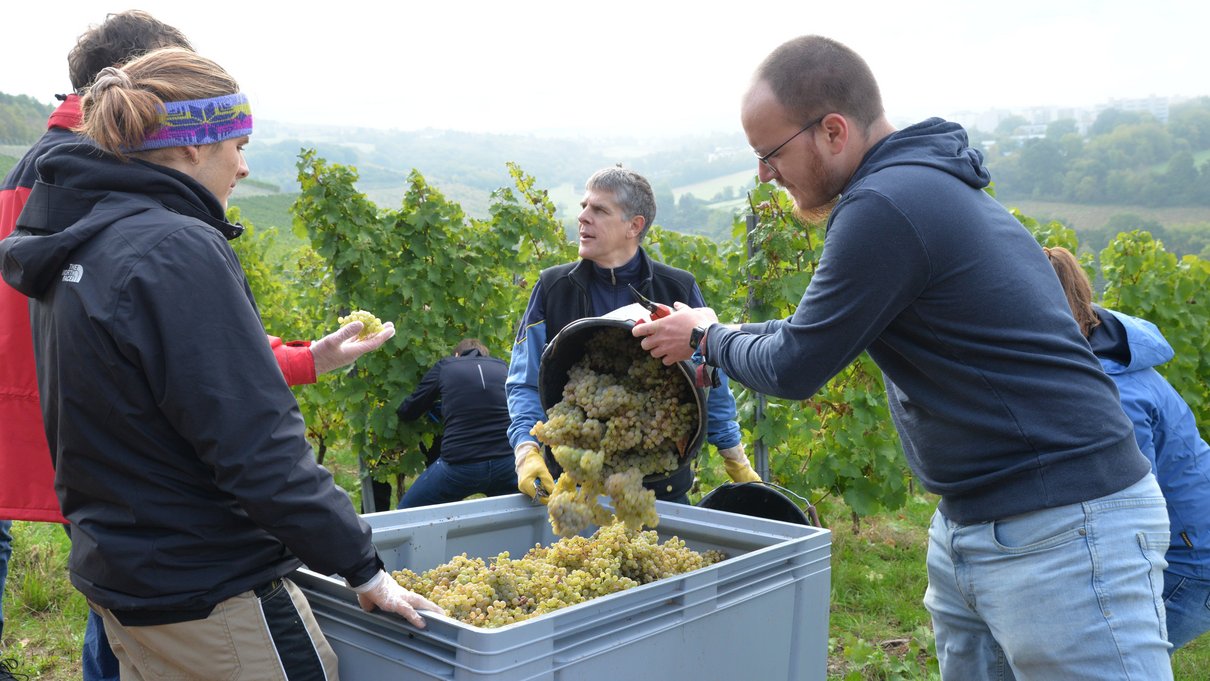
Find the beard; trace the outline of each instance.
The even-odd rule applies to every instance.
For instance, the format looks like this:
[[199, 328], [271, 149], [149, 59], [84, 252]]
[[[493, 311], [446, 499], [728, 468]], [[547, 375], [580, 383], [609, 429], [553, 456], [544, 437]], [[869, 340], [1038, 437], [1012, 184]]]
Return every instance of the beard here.
[[808, 157], [807, 164], [811, 175], [818, 178], [817, 193], [820, 198], [811, 200], [811, 205], [802, 205], [796, 197], [795, 201], [794, 214], [801, 220], [812, 223], [826, 221], [838, 201], [846, 180], [833, 176], [825, 167], [821, 155], [813, 146], [809, 146], [807, 153]]
[[803, 208], [795, 204], [793, 214], [800, 220], [805, 223], [822, 223], [826, 222], [835, 206], [839, 200], [839, 195], [836, 195], [825, 203], [811, 208]]

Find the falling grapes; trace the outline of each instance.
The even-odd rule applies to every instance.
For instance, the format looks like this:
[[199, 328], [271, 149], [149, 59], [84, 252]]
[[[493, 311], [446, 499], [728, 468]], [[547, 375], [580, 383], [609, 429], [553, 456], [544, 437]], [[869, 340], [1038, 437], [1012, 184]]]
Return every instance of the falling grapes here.
[[601, 493], [613, 498], [613, 516], [634, 530], [658, 525], [654, 492], [642, 486], [643, 477], [677, 470], [696, 425], [697, 407], [688, 384], [677, 370], [667, 367], [643, 350], [626, 328], [604, 328], [595, 333], [583, 356], [570, 367], [561, 401], [548, 410], [546, 421], [538, 422], [530, 432], [548, 447], [563, 470], [547, 505], [553, 529], [563, 538], [579, 533], [592, 524], [604, 525], [612, 515], [597, 503]]
[[377, 333], [383, 329], [383, 324], [380, 319], [370, 312], [363, 310], [356, 310], [345, 316], [338, 318], [338, 323], [343, 326], [355, 321], [359, 321], [363, 323], [363, 328], [357, 336], [358, 340], [363, 340], [368, 337]]
[[393, 576], [401, 586], [425, 596], [442, 607], [449, 616], [471, 625], [488, 628], [499, 627], [612, 593], [705, 567], [724, 559], [726, 555], [714, 550], [696, 552], [674, 536], [661, 544], [655, 531], [636, 531], [622, 523], [604, 524], [590, 537], [577, 536], [561, 539], [547, 547], [537, 546], [515, 561], [507, 551], [488, 561], [462, 554], [437, 567], [419, 574], [407, 569], [394, 572]]

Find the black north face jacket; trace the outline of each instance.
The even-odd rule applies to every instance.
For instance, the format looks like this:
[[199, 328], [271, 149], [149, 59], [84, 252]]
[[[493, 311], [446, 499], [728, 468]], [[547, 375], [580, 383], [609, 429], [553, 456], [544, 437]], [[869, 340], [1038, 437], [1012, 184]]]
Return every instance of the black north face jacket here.
[[339, 573], [355, 585], [366, 582], [381, 567], [367, 527], [327, 471], [316, 465], [296, 402], [271, 351], [241, 265], [228, 243], [241, 229], [226, 222], [221, 204], [201, 185], [174, 170], [141, 161], [121, 162], [86, 143], [62, 145], [38, 160], [40, 177], [12, 235], [0, 243], [4, 281], [31, 298], [31, 318], [45, 429], [56, 464], [56, 489], [63, 513], [72, 522], [71, 580], [87, 597], [134, 625], [202, 618], [220, 601], [289, 573], [303, 563], [323, 574]]

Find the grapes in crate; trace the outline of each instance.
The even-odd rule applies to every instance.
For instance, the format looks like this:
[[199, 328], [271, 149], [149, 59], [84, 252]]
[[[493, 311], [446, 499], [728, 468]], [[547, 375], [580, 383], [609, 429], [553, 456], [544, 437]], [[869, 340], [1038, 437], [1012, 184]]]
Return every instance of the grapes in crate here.
[[601, 526], [591, 537], [579, 536], [561, 539], [546, 547], [536, 546], [519, 559], [512, 559], [506, 551], [487, 561], [462, 554], [437, 567], [419, 574], [406, 569], [391, 573], [401, 586], [425, 596], [442, 607], [450, 617], [471, 625], [488, 628], [503, 626], [595, 598], [711, 565], [727, 557], [717, 550], [696, 552], [675, 536], [661, 543], [655, 531], [636, 531], [619, 522]]

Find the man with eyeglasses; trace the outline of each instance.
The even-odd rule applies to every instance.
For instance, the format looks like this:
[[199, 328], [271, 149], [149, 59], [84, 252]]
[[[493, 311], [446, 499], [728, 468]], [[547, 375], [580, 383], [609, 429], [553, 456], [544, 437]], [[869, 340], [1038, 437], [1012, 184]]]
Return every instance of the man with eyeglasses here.
[[885, 116], [876, 80], [859, 54], [828, 38], [807, 35], [782, 44], [764, 60], [742, 101], [741, 122], [758, 158], [759, 178], [782, 185], [803, 215], [829, 215], [824, 247], [817, 269], [792, 317], [761, 323], [723, 326], [710, 308], [682, 310], [634, 329], [646, 348], [669, 364], [701, 351], [706, 362], [755, 390], [785, 398], [806, 399], [864, 350], [884, 371], [889, 406], [911, 469], [927, 490], [941, 497], [929, 532], [927, 608], [932, 616], [942, 679], [962, 680], [1027, 678], [1172, 679], [1161, 594], [1169, 532], [1165, 502], [1107, 377], [1071, 317], [1064, 294], [1040, 246], [1013, 216], [984, 191], [991, 177], [960, 126], [936, 118], [896, 131]]
[[[579, 220], [579, 261], [544, 269], [535, 285], [513, 347], [506, 387], [511, 424], [508, 433], [514, 452], [519, 488], [522, 492], [545, 503], [547, 497], [536, 494], [535, 481], [540, 481], [547, 493], [553, 490], [553, 481], [535, 437], [529, 432], [538, 420], [545, 420], [538, 389], [539, 360], [546, 343], [572, 320], [601, 315], [635, 302], [631, 287], [656, 302], [688, 301], [691, 305], [704, 306], [704, 301], [693, 274], [653, 260], [640, 245], [656, 214], [655, 197], [648, 181], [637, 173], [617, 166], [598, 171], [587, 181]], [[718, 449], [730, 478], [737, 482], [760, 481], [745, 455], [736, 418], [736, 407], [726, 379], [720, 372], [720, 385], [710, 391], [707, 400], [707, 441]], [[666, 478], [644, 484], [661, 500], [689, 503], [687, 494], [693, 484], [693, 471], [686, 467]]]

